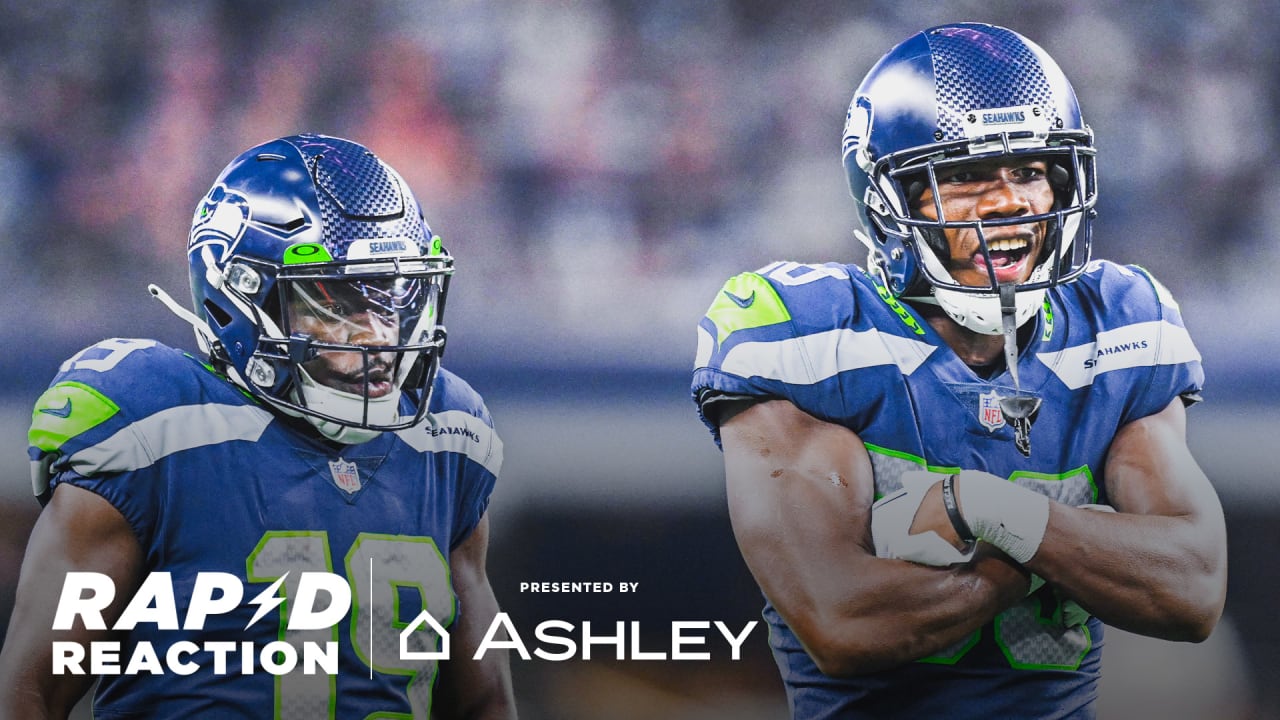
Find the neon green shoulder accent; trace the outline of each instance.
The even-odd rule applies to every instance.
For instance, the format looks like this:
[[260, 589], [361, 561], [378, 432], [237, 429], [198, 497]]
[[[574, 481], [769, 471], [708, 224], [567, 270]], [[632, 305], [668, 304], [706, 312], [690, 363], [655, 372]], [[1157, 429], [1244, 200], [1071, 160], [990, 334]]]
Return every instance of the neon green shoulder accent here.
[[221, 371], [208, 361], [198, 358], [190, 353], [184, 352], [183, 355], [199, 364], [205, 370], [236, 388], [240, 393], [257, 404], [261, 404], [255, 396], [247, 390], [231, 381], [225, 372]]
[[777, 324], [790, 321], [791, 315], [776, 291], [762, 276], [755, 273], [743, 273], [729, 279], [718, 294], [705, 315], [717, 326], [717, 340], [721, 342], [735, 331]]
[[46, 452], [56, 451], [68, 440], [85, 432], [107, 420], [120, 411], [115, 403], [92, 387], [78, 382], [61, 382], [48, 389], [36, 402], [28, 437], [29, 444]]
[[282, 260], [285, 265], [327, 262], [332, 262], [333, 258], [325, 247], [318, 243], [302, 243], [287, 247]]
[[1044, 327], [1041, 340], [1047, 342], [1052, 339], [1054, 328], [1054, 316], [1052, 307], [1049, 299], [1049, 295], [1046, 292], [1043, 302], [1043, 311]]
[[915, 319], [884, 286], [877, 281], [873, 280], [873, 284], [879, 297], [895, 312], [905, 325], [918, 335], [924, 335], [925, 331], [921, 325]]

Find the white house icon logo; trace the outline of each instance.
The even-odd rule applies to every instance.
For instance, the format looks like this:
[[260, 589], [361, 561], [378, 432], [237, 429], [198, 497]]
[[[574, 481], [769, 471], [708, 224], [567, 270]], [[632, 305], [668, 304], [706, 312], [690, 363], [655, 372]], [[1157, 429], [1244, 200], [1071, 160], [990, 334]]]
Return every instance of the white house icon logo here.
[[[448, 632], [427, 609], [418, 614], [399, 634], [399, 651], [401, 659], [434, 661], [448, 660], [450, 655], [450, 637]], [[440, 649], [436, 651], [413, 651], [408, 649], [408, 638], [425, 624], [440, 637]]]

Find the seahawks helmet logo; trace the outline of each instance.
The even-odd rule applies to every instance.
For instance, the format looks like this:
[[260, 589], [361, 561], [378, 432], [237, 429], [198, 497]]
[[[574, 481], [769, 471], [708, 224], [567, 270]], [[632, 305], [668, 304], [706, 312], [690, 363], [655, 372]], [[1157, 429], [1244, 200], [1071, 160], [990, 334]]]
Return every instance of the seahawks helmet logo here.
[[873, 165], [867, 147], [867, 141], [870, 135], [873, 118], [873, 112], [870, 98], [865, 95], [858, 95], [852, 101], [847, 112], [842, 143], [842, 155], [846, 160], [850, 153], [857, 153], [855, 158], [859, 166], [865, 171], [870, 171]]
[[189, 237], [188, 254], [194, 253], [208, 246], [214, 252], [219, 264], [232, 254], [243, 233], [250, 216], [248, 199], [240, 193], [229, 189], [222, 183], [218, 183], [211, 189], [198, 206], [192, 222], [192, 229]]

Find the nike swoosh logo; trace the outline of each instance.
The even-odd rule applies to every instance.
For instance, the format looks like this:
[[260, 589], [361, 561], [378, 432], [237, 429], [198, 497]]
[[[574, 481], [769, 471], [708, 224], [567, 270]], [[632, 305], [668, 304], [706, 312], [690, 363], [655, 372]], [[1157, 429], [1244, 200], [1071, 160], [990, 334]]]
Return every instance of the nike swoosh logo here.
[[53, 408], [41, 408], [40, 412], [62, 418], [67, 418], [71, 415], [72, 406], [70, 398], [67, 398], [61, 407]]
[[744, 298], [739, 297], [724, 289], [723, 293], [739, 307], [745, 309], [750, 307], [754, 302], [756, 293], [753, 289], [752, 293], [748, 297]]

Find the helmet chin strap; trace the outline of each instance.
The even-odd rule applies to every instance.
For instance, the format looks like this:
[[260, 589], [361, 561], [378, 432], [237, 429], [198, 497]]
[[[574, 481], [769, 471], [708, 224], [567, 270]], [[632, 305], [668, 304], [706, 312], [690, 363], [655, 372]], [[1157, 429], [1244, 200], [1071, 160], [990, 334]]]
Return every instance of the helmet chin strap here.
[[[285, 414], [305, 419], [325, 437], [336, 442], [351, 445], [367, 442], [380, 436], [383, 431], [350, 426], [302, 413], [277, 402], [267, 394], [254, 394]], [[299, 369], [303, 379], [302, 395], [309, 404], [319, 406], [330, 414], [364, 414], [366, 400], [358, 396], [322, 386], [314, 381], [305, 370]], [[192, 325], [203, 350], [208, 350], [209, 343], [216, 342], [216, 336], [206, 322], [176, 302], [166, 291], [154, 284], [149, 284], [148, 291], [178, 317]], [[380, 398], [370, 398], [368, 409], [371, 415], [395, 416], [401, 392], [397, 391]], [[249, 383], [229, 364], [226, 369], [230, 378], [239, 386], [249, 389]]]
[[173, 313], [192, 326], [195, 331], [198, 343], [203, 351], [208, 352], [213, 343], [217, 342], [217, 337], [206, 322], [184, 307], [179, 304], [165, 291], [155, 284], [150, 284], [146, 287], [151, 295], [160, 301]]
[[[401, 393], [399, 389], [379, 398], [369, 398], [328, 387], [319, 383], [303, 367], [297, 367], [300, 382], [295, 391], [305, 407], [334, 417], [351, 418], [363, 417], [367, 414], [367, 420], [376, 424], [389, 424], [398, 418], [398, 410]], [[346, 444], [358, 444], [377, 438], [384, 431], [367, 428], [356, 427], [306, 414], [305, 419], [323, 435], [334, 441]]]
[[1016, 286], [1010, 282], [998, 285], [1001, 312], [1002, 330], [1004, 341], [1005, 360], [1014, 382], [1015, 390], [1020, 390], [1017, 362], [1018, 352], [1017, 348], [1016, 295]]
[[1012, 283], [1005, 283], [998, 286], [1001, 309], [1002, 330], [1006, 363], [1013, 381], [1015, 393], [1010, 397], [1001, 397], [999, 401], [1003, 415], [1013, 425], [1015, 432], [1015, 445], [1026, 458], [1030, 456], [1029, 432], [1037, 414], [1041, 403], [1041, 398], [1021, 392], [1018, 371], [1018, 363], [1016, 303], [1016, 285]]
[[374, 430], [343, 425], [331, 421], [327, 421], [311, 416], [305, 416], [306, 420], [312, 424], [320, 433], [329, 439], [341, 444], [350, 445], [362, 444], [370, 441], [380, 436], [383, 431]]

